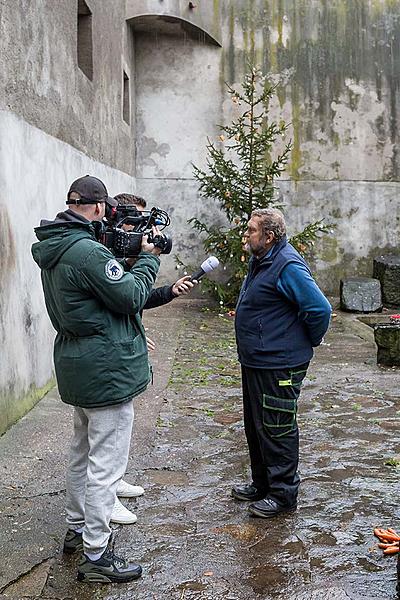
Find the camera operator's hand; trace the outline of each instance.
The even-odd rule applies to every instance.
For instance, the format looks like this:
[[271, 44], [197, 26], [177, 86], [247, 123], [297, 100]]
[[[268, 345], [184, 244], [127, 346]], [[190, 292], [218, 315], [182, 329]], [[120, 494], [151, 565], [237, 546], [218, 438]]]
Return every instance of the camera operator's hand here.
[[146, 336], [146, 340], [148, 349], [148, 351], [154, 351], [156, 347], [154, 341], [150, 339], [150, 338]]
[[130, 257], [125, 259], [126, 263], [129, 267], [131, 267], [136, 263], [137, 259], [136, 255], [135, 257]]
[[[153, 254], [157, 256], [161, 254], [161, 249], [148, 242], [147, 239], [148, 236], [145, 234], [142, 238], [142, 243], [141, 247], [142, 251], [148, 252]], [[161, 235], [161, 233], [158, 227], [154, 226], [152, 228], [152, 233], [153, 237], [160, 235]]]
[[173, 295], [177, 297], [181, 295], [185, 295], [190, 293], [195, 284], [191, 281], [190, 282], [191, 276], [184, 276], [176, 281], [173, 285], [172, 287], [172, 291]]

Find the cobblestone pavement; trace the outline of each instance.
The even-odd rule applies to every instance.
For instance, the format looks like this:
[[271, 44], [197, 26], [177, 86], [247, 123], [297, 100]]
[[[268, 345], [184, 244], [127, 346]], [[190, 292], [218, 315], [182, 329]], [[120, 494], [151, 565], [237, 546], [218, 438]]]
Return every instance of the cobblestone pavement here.
[[239, 369], [237, 365], [232, 320], [209, 309], [200, 301], [180, 301], [146, 313], [146, 323], [158, 346], [153, 358], [156, 376], [154, 385], [136, 401], [135, 431], [127, 480], [145, 486], [145, 496], [125, 504], [139, 516], [136, 525], [117, 528], [116, 549], [142, 563], [145, 574], [140, 581], [118, 586], [90, 586], [76, 582], [76, 558], [66, 558], [59, 552], [64, 533], [64, 476], [71, 426], [71, 412], [52, 391], [23, 419], [0, 439], [0, 598], [54, 599], [221, 600], [292, 599], [296, 600], [395, 599], [395, 557], [383, 557], [372, 534], [374, 526], [398, 526], [398, 518], [400, 370], [377, 367], [375, 346], [357, 335], [352, 316], [338, 314], [323, 346], [319, 347], [303, 387], [299, 411], [301, 439], [301, 487], [298, 512], [267, 521], [249, 517], [246, 505], [230, 498], [230, 485], [248, 479], [248, 461], [242, 421]]

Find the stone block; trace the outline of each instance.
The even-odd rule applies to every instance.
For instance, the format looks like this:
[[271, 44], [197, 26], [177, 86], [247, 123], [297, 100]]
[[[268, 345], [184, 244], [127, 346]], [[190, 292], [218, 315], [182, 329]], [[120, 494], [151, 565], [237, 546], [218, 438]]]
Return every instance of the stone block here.
[[376, 279], [364, 277], [352, 277], [340, 281], [340, 301], [342, 310], [364, 313], [371, 312], [379, 312], [382, 308], [381, 287], [380, 282]]
[[375, 258], [373, 262], [373, 276], [379, 280], [381, 284], [383, 304], [387, 306], [396, 307], [400, 307], [400, 255], [388, 254]]
[[377, 363], [388, 366], [400, 366], [400, 325], [396, 323], [385, 323], [383, 324], [378, 324], [374, 326], [374, 331], [375, 341], [378, 347], [377, 358]]

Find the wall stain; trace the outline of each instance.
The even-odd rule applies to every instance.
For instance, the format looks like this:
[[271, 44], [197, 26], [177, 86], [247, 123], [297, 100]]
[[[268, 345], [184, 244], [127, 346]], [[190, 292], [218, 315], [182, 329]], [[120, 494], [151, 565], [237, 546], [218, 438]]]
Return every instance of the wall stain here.
[[0, 282], [0, 304], [1, 302], [1, 298], [7, 282], [9, 279], [16, 265], [16, 245], [11, 225], [11, 221], [9, 215], [6, 205], [0, 205], [0, 271], [1, 275]]
[[27, 391], [23, 394], [16, 393], [12, 386], [7, 389], [0, 389], [0, 436], [13, 424], [15, 423], [23, 416], [56, 385], [55, 379], [51, 378], [44, 386], [39, 388], [32, 384]]
[[235, 42], [234, 38], [235, 32], [235, 17], [233, 3], [230, 8], [229, 23], [229, 45], [228, 54], [229, 74], [228, 81], [231, 85], [235, 83]]
[[[243, 58], [259, 60], [267, 75], [278, 77], [282, 83], [278, 88], [279, 101], [282, 109], [286, 103], [286, 95], [290, 100], [294, 133], [294, 147], [292, 153], [292, 176], [302, 177], [299, 140], [313, 142], [321, 131], [327, 136], [327, 141], [336, 147], [345, 145], [344, 139], [339, 139], [337, 130], [333, 128], [335, 114], [332, 109], [332, 103], [347, 105], [361, 123], [368, 121], [368, 108], [360, 104], [361, 98], [348, 86], [349, 81], [376, 95], [376, 102], [384, 102], [388, 117], [386, 125], [379, 123], [379, 137], [371, 141], [371, 150], [381, 154], [381, 143], [383, 138], [391, 141], [390, 172], [382, 173], [382, 179], [398, 180], [400, 176], [400, 158], [397, 151], [400, 141], [398, 118], [400, 85], [400, 2], [395, 0], [297, 0], [243, 0], [234, 4], [243, 37], [243, 50], [236, 48], [233, 68], [230, 49], [229, 73], [239, 80], [246, 62]], [[341, 175], [339, 169], [331, 174], [335, 178]]]

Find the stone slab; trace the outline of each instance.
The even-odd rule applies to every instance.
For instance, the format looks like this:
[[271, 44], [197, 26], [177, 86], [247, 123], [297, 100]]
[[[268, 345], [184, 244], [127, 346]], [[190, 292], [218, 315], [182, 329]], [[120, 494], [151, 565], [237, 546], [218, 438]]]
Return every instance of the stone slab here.
[[373, 262], [373, 276], [381, 281], [382, 295], [384, 305], [396, 307], [400, 305], [400, 255], [394, 254], [387, 254], [375, 258]]
[[381, 311], [382, 307], [381, 287], [380, 282], [376, 279], [364, 277], [351, 277], [340, 281], [340, 302], [342, 310], [364, 313], [375, 312]]
[[375, 341], [378, 347], [377, 362], [380, 364], [388, 366], [400, 366], [400, 325], [395, 323], [376, 324], [374, 328]]

